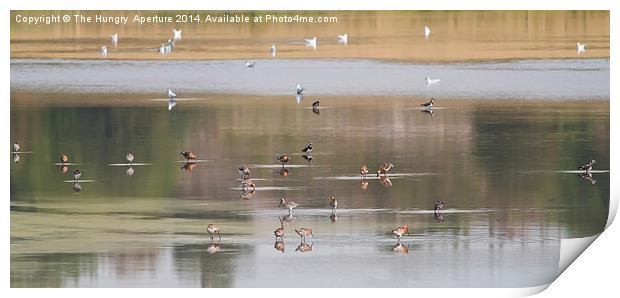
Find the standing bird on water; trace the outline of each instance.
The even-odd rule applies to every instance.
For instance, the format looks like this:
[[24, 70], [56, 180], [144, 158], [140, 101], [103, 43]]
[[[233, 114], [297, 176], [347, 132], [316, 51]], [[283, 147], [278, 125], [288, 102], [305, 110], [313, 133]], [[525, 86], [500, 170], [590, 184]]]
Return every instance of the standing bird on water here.
[[169, 99], [176, 99], [176, 95], [177, 96], [175, 92], [171, 89], [167, 89], [169, 90], [167, 91]]
[[301, 150], [303, 151], [301, 152], [307, 153], [305, 154], [309, 154], [311, 153], [313, 149], [312, 142], [311, 142]]
[[335, 197], [333, 196], [331, 196], [329, 204], [332, 209], [332, 212], [335, 212], [337, 208], [338, 203]]
[[75, 182], [79, 181], [80, 177], [81, 177], [82, 173], [79, 169], [75, 169], [77, 170], [74, 170], [73, 174], [74, 178], [74, 182]]
[[284, 167], [284, 164], [290, 161], [290, 157], [287, 155], [282, 155], [277, 157], [277, 160], [281, 162], [283, 167]]
[[444, 203], [441, 201], [437, 200], [434, 205], [434, 212], [436, 213], [441, 210], [443, 210], [444, 207]]
[[249, 168], [245, 165], [239, 168], [238, 167], [238, 171], [241, 176], [243, 180], [249, 179], [250, 177], [251, 172]]
[[346, 33], [342, 35], [338, 35], [338, 42], [342, 44], [347, 45], [348, 43], [348, 34]]
[[118, 33], [114, 33], [111, 37], [111, 40], [112, 44], [116, 47], [118, 43]]
[[400, 240], [401, 237], [406, 234], [410, 234], [409, 233], [408, 225], [406, 224], [401, 227], [397, 227], [396, 229], [392, 231], [393, 236], [394, 235]]
[[296, 94], [301, 95], [302, 95], [304, 90], [306, 89], [303, 87], [298, 83], [296, 86]]
[[578, 169], [584, 171], [585, 173], [589, 173], [590, 169], [591, 171], [593, 167], [593, 164], [596, 162], [593, 158], [591, 161], [586, 164], [583, 165], [578, 167]]
[[289, 213], [290, 215], [293, 211], [293, 209], [299, 206], [299, 204], [291, 201], [287, 201], [286, 198], [281, 198], [279, 205], [277, 207], [283, 208], [287, 208], [289, 209]]
[[192, 152], [185, 152], [185, 151], [180, 153], [186, 160], [187, 164], [188, 163], [191, 161], [195, 163], [197, 159], [196, 155]]
[[387, 174], [392, 167], [394, 167], [394, 165], [390, 162], [385, 162], [379, 167], [376, 173], [377, 173], [377, 177], [381, 176], [379, 175], [383, 175], [387, 176]]
[[68, 162], [69, 158], [67, 154], [62, 154], [60, 157], [60, 161], [62, 165], [66, 164]]
[[425, 107], [427, 109], [431, 109], [434, 103], [434, 98], [432, 98], [427, 102], [419, 105]]
[[425, 25], [424, 30], [424, 34], [426, 41], [430, 37], [431, 31], [430, 27], [427, 25]]
[[362, 177], [362, 179], [366, 179], [366, 176], [369, 172], [368, 168], [366, 164], [363, 164], [360, 168], [360, 173]]
[[172, 32], [173, 30], [173, 39], [174, 41], [178, 41], [182, 39], [182, 30], [173, 29]]
[[586, 49], [586, 44], [584, 43], [577, 42], [577, 54], [585, 53]]
[[313, 37], [312, 39], [305, 39], [306, 46], [311, 48], [316, 49], [317, 45], [317, 37]]
[[218, 235], [220, 240], [221, 240], [220, 229], [219, 227], [213, 224], [208, 224], [206, 228], [208, 233], [210, 234], [212, 241], [214, 238], [214, 234], [216, 234]]
[[127, 153], [125, 157], [126, 159], [129, 163], [131, 165], [133, 164], [134, 156], [130, 151], [129, 153]]
[[255, 65], [256, 61], [251, 61], [253, 62], [247, 61], [246, 60], [245, 65], [248, 68], [253, 68]]
[[101, 54], [102, 57], [106, 57], [108, 53], [108, 50], [106, 45], [103, 45], [100, 50]]
[[295, 229], [295, 231], [301, 238], [304, 244], [307, 236], [312, 236], [314, 239], [314, 236], [311, 228], [300, 228], [299, 230]]
[[13, 147], [15, 153], [19, 152], [20, 148], [20, 146], [18, 142], [14, 142]]

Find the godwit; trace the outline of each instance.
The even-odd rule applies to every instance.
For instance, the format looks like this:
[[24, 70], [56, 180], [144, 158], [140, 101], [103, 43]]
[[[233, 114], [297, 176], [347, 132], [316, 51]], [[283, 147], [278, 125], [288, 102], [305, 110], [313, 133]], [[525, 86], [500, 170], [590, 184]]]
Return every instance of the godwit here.
[[303, 151], [301, 152], [307, 153], [305, 154], [309, 154], [311, 153], [313, 149], [312, 142], [311, 142], [301, 150]]
[[79, 169], [75, 169], [73, 173], [74, 181], [78, 182], [80, 178], [82, 174], [82, 173]]
[[15, 153], [19, 152], [20, 148], [20, 146], [18, 142], [14, 142], [13, 147]]
[[284, 229], [282, 226], [278, 228], [274, 231], [275, 238], [278, 239], [282, 239], [282, 238], [284, 234]]
[[127, 161], [128, 161], [131, 166], [132, 164], [134, 159], [134, 155], [130, 152], [128, 153], [127, 153], [125, 157]]
[[296, 249], [295, 251], [303, 252], [307, 252], [312, 251], [312, 248], [313, 244], [307, 244], [302, 242]]
[[245, 165], [239, 168], [238, 169], [239, 174], [241, 175], [242, 179], [249, 179], [251, 173], [250, 169], [246, 166]]
[[585, 53], [586, 49], [586, 44], [584, 43], [577, 42], [577, 54]]
[[433, 108], [432, 107], [434, 103], [434, 98], [432, 98], [427, 102], [419, 105], [425, 107], [427, 109]]
[[185, 151], [180, 153], [186, 160], [189, 164], [190, 161], [193, 161], [195, 163], [197, 158], [195, 154], [192, 152], [185, 152]]
[[278, 156], [277, 159], [278, 160], [281, 162], [283, 167], [284, 167], [284, 164], [290, 161], [290, 157], [287, 155], [280, 155], [282, 156]]
[[301, 238], [304, 243], [305, 241], [307, 236], [311, 236], [314, 237], [313, 233], [311, 228], [301, 228], [298, 230], [296, 229], [295, 231]]
[[247, 61], [246, 60], [245, 65], [248, 68], [252, 68], [254, 67], [256, 62], [255, 61], [249, 62], [251, 61]]
[[69, 159], [68, 155], [66, 154], [62, 154], [60, 157], [60, 161], [62, 165], [63, 163], [63, 165], [67, 163]]
[[579, 170], [583, 170], [585, 173], [589, 173], [590, 169], [591, 171], [593, 167], [593, 164], [596, 162], [593, 158], [591, 161], [584, 165], [578, 167]]
[[394, 234], [400, 241], [400, 239], [404, 234], [408, 234], [409, 232], [408, 225], [406, 224], [401, 227], [397, 227], [396, 229], [392, 231], [393, 236]]
[[408, 254], [409, 250], [409, 244], [406, 245], [406, 246], [398, 242], [393, 248], [393, 251], [397, 253], [404, 254]]
[[437, 212], [443, 210], [444, 206], [444, 203], [441, 201], [437, 200], [434, 205], [434, 211]]
[[385, 162], [378, 168], [377, 173], [377, 177], [379, 177], [381, 175], [387, 175], [387, 174], [392, 167], [394, 167], [394, 165], [390, 162]]
[[302, 95], [304, 90], [306, 89], [303, 87], [298, 83], [296, 86], [296, 94], [301, 95]]
[[334, 212], [337, 208], [338, 203], [335, 197], [333, 196], [331, 196], [329, 204], [332, 209], [332, 212]]
[[367, 174], [369, 173], [369, 172], [368, 168], [366, 164], [363, 164], [360, 168], [360, 173], [363, 179], [365, 179]]
[[338, 35], [338, 42], [342, 44], [347, 45], [348, 43], [348, 34], [346, 33], [342, 35]]
[[293, 209], [299, 206], [299, 204], [292, 201], [287, 201], [286, 198], [281, 198], [281, 199], [278, 206], [276, 207], [287, 208], [289, 209], [289, 213], [290, 215], [293, 211]]
[[277, 52], [276, 45], [274, 44], [272, 44], [270, 51], [270, 52], [273, 58], [274, 57], [276, 56], [276, 50]]
[[212, 241], [214, 238], [214, 234], [216, 234], [218, 235], [220, 240], [221, 240], [220, 229], [219, 227], [213, 224], [208, 224], [206, 228], [208, 233], [210, 234]]

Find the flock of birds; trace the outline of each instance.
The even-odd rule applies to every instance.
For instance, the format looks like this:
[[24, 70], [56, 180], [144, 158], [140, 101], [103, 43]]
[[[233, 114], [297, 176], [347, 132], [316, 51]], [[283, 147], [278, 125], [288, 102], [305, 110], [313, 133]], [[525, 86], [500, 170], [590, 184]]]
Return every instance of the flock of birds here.
[[[276, 241], [275, 248], [284, 252], [284, 245], [282, 241], [285, 234], [284, 221], [290, 221], [293, 217], [294, 209], [301, 205], [282, 197], [276, 207], [287, 209], [289, 214], [280, 219], [280, 226], [274, 230]], [[241, 179], [242, 198], [247, 199], [252, 197], [257, 185], [251, 180], [251, 170], [246, 165], [238, 168]], [[156, 48], [156, 52], [163, 55], [172, 52], [176, 43], [182, 39], [182, 30], [173, 29], [173, 36]], [[296, 234], [300, 237], [301, 243], [297, 250], [302, 252], [312, 250], [312, 244], [306, 244], [306, 237], [314, 237], [312, 227], [302, 227], [294, 230]], [[402, 237], [409, 234], [409, 226], [405, 224], [392, 230], [391, 234], [397, 238], [397, 243], [393, 251], [408, 253], [408, 247], [399, 243]], [[388, 173], [395, 165], [390, 162], [385, 162], [378, 167], [376, 174], [384, 184], [389, 183]], [[186, 160], [182, 169], [191, 170], [197, 164], [197, 156], [193, 152], [184, 151], [179, 154]], [[577, 168], [581, 173], [582, 177], [592, 177], [591, 173], [595, 160], [591, 161]], [[72, 173], [74, 185], [73, 190], [78, 193], [81, 189], [79, 182], [83, 174], [79, 169], [75, 169]], [[369, 173], [368, 165], [363, 164], [360, 168], [361, 182], [362, 189], [366, 189], [368, 183], [366, 178]], [[338, 203], [335, 197], [331, 196], [328, 202], [331, 212], [330, 219], [335, 222]], [[214, 224], [208, 224], [206, 229], [212, 240], [217, 235], [221, 241], [220, 227]], [[444, 208], [444, 202], [438, 200], [434, 204], [433, 210], [436, 219], [443, 220], [441, 212]], [[168, 109], [171, 110], [177, 103], [177, 93], [173, 90], [168, 88]], [[282, 165], [281, 175], [289, 175], [284, 166], [292, 160], [289, 155], [281, 155], [276, 158]], [[63, 152], [59, 159], [62, 173], [68, 173], [69, 156]], [[309, 143], [302, 150], [302, 157], [312, 163], [313, 144]], [[427, 102], [420, 104], [422, 111], [428, 113], [432, 116], [433, 112], [432, 108], [435, 102], [433, 97]], [[132, 176], [134, 158], [134, 154], [130, 152], [124, 155], [129, 167], [127, 174]], [[20, 144], [16, 141], [13, 145], [14, 161], [19, 163]], [[307, 47], [317, 49], [317, 37], [304, 40]], [[586, 44], [577, 42], [577, 54], [585, 53]], [[348, 34], [338, 35], [338, 42], [346, 45], [348, 41]], [[425, 77], [428, 86], [440, 83], [440, 79]], [[298, 83], [296, 87], [296, 95], [301, 97], [306, 89]], [[120, 37], [115, 33], [110, 38], [111, 44], [116, 47]], [[319, 114], [319, 101], [312, 102], [312, 112]], [[430, 38], [431, 30], [429, 26], [424, 26], [424, 39]], [[108, 46], [104, 44], [101, 48], [101, 54], [104, 58], [108, 53]], [[278, 48], [273, 43], [270, 49], [271, 56], [275, 57]], [[246, 61], [245, 66], [249, 68], [254, 68], [256, 62]]]

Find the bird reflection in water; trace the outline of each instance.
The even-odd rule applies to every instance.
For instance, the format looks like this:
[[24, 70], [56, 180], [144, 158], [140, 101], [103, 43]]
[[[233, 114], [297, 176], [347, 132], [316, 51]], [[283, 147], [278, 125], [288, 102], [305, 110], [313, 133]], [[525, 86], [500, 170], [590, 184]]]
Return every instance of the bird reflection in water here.
[[367, 190], [369, 183], [366, 179], [362, 179], [360, 182], [360, 188], [363, 190]]
[[303, 94], [296, 94], [296, 103], [299, 104], [302, 102], [303, 98]]
[[15, 153], [13, 157], [13, 161], [16, 163], [19, 163], [20, 159], [20, 157], [19, 153]]
[[444, 220], [444, 219], [443, 215], [439, 212], [435, 212], [434, 215], [435, 220], [438, 222], [443, 222]]
[[77, 194], [78, 193], [82, 190], [82, 186], [79, 184], [81, 183], [75, 182], [72, 187], [73, 191], [73, 192]]
[[421, 110], [421, 112], [426, 114], [430, 116], [431, 119], [433, 119], [434, 115], [434, 110], [430, 109], [425, 109]]
[[579, 177], [589, 182], [593, 185], [596, 184], [597, 180], [593, 178], [593, 175], [589, 172], [586, 172], [579, 174]]
[[134, 168], [133, 167], [129, 167], [126, 172], [127, 176], [133, 176], [135, 172]]
[[330, 218], [330, 222], [333, 224], [334, 223], [336, 223], [337, 219], [337, 214], [336, 212], [332, 212], [329, 218]]
[[385, 176], [380, 176], [379, 178], [379, 182], [386, 188], [388, 188], [392, 186], [392, 181], [391, 183], [390, 179]]
[[312, 251], [313, 245], [312, 243], [308, 244], [304, 242], [301, 242], [298, 247], [297, 247], [295, 251], [298, 252], [307, 252]]
[[191, 171], [197, 166], [197, 163], [195, 162], [186, 162], [181, 168], [182, 170]]
[[409, 250], [409, 244], [405, 245], [398, 242], [398, 243], [394, 245], [393, 250], [395, 253], [400, 254], [408, 254]]
[[289, 176], [291, 172], [290, 171], [289, 169], [282, 167], [284, 168], [281, 168], [278, 172], [279, 175], [285, 177]]
[[208, 246], [206, 250], [209, 255], [213, 255], [220, 251], [220, 243], [219, 241], [214, 243], [213, 242]]
[[312, 166], [313, 156], [311, 154], [307, 153], [307, 154], [302, 155], [302, 158], [306, 160], [310, 166], [311, 164]]
[[249, 190], [243, 189], [241, 192], [241, 198], [245, 200], [250, 200], [254, 198], [255, 194], [255, 189], [253, 188]]
[[285, 245], [283, 241], [281, 240], [276, 240], [274, 244], [274, 248], [282, 253], [286, 252], [285, 251]]
[[68, 166], [66, 165], [61, 165], [60, 168], [61, 173], [66, 174], [68, 171]]

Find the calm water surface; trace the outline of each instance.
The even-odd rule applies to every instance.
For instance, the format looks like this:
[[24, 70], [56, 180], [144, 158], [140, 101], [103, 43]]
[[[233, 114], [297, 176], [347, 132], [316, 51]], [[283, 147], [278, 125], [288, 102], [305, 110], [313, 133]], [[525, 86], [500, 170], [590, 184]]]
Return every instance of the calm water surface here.
[[[134, 106], [58, 104], [37, 105], [28, 103], [58, 94], [12, 94], [11, 137], [20, 141], [26, 153], [11, 168], [11, 286], [74, 287], [174, 286], [189, 287], [295, 287], [304, 286], [451, 287], [536, 286], [551, 280], [558, 274], [559, 246], [561, 238], [594, 235], [603, 229], [608, 211], [609, 173], [594, 173], [595, 184], [568, 170], [595, 156], [598, 169], [609, 169], [609, 106], [607, 101], [566, 101], [560, 102], [449, 100], [438, 101], [433, 116], [418, 110], [419, 100], [403, 97], [367, 97], [323, 96], [319, 115], [312, 112], [306, 99], [297, 104], [294, 97], [267, 97], [202, 95], [210, 100], [182, 101], [169, 113], [165, 101], [153, 101], [149, 94], [127, 94]], [[283, 252], [276, 249], [273, 232], [288, 211], [275, 208], [282, 195], [301, 204], [290, 222], [285, 221]], [[363, 162], [374, 168], [387, 159], [396, 164], [388, 183], [370, 176], [366, 184], [359, 179], [359, 167]], [[53, 164], [62, 152], [68, 153], [75, 167], [83, 171], [81, 191], [75, 194], [70, 176]], [[236, 168], [244, 164], [250, 165], [257, 188], [253, 195], [242, 198]], [[411, 226], [411, 234], [400, 243], [409, 248], [407, 254], [393, 252], [397, 242], [388, 232], [405, 222]], [[92, 97], [95, 103], [117, 95], [65, 93], [62, 97], [68, 104]], [[178, 152], [192, 149], [202, 161], [190, 170], [183, 169]], [[301, 245], [293, 228], [312, 227], [317, 238], [308, 241], [311, 251]], [[222, 241], [211, 242], [205, 229], [207, 222], [222, 226]], [[137, 157], [132, 176], [127, 175], [128, 167], [109, 165], [123, 162], [127, 150]], [[274, 158], [281, 153], [293, 154], [292, 164], [283, 171]], [[300, 150], [310, 140], [315, 148], [311, 165], [300, 155]], [[336, 218], [330, 217], [328, 197], [334, 194], [340, 202]], [[432, 212], [434, 200], [444, 200], [447, 210], [437, 219]]]

